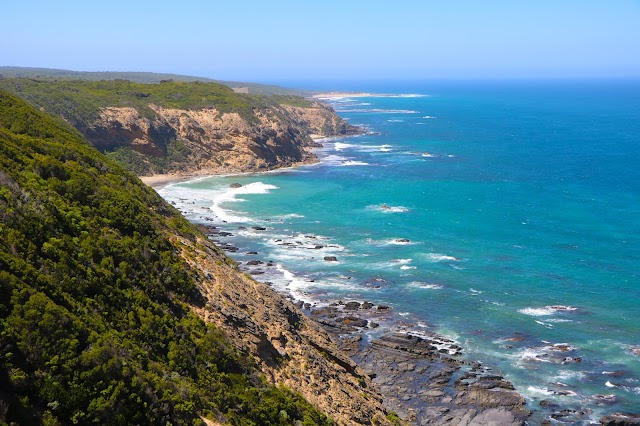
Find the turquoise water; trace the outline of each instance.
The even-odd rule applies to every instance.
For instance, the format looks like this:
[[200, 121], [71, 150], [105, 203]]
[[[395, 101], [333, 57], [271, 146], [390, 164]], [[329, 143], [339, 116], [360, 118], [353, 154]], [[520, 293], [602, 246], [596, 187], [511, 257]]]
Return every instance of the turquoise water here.
[[[346, 97], [327, 99], [341, 116], [376, 133], [324, 141], [319, 164], [275, 173], [211, 178], [168, 186], [159, 193], [177, 204], [192, 221], [213, 223], [234, 234], [224, 240], [240, 249], [231, 256], [242, 262], [256, 258], [274, 261], [274, 267], [261, 266], [257, 279], [271, 282], [278, 290], [320, 305], [340, 299], [370, 300], [392, 306], [395, 319], [381, 328], [401, 326], [415, 331], [434, 330], [454, 338], [464, 346], [468, 357], [484, 361], [506, 375], [528, 399], [531, 409], [540, 410], [539, 401], [547, 398], [569, 407], [587, 409], [587, 419], [612, 411], [640, 411], [640, 351], [640, 276], [640, 83], [631, 81], [533, 82], [523, 81], [346, 85], [338, 89], [399, 94], [393, 97]], [[338, 262], [323, 261], [324, 256], [336, 256]], [[242, 183], [242, 188], [230, 189], [232, 182]], [[243, 253], [257, 251], [258, 257]]]

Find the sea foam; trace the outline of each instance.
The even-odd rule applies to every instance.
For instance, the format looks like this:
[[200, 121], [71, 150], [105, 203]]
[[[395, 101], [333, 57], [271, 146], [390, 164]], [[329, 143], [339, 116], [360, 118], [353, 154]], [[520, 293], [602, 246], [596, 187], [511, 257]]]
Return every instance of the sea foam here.
[[250, 218], [235, 215], [222, 208], [220, 204], [231, 202], [241, 202], [246, 200], [237, 197], [238, 195], [251, 194], [267, 194], [272, 190], [278, 189], [278, 187], [274, 185], [265, 184], [261, 182], [254, 182], [237, 188], [232, 188], [215, 197], [213, 201], [213, 205], [210, 208], [219, 219], [228, 222], [253, 222], [254, 220]]

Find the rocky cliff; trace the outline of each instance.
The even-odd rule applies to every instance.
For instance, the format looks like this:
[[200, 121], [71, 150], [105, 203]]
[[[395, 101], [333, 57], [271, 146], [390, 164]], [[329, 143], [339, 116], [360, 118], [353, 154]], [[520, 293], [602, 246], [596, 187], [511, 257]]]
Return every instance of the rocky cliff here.
[[315, 146], [310, 135], [331, 136], [357, 133], [358, 129], [350, 125], [324, 104], [295, 96], [242, 94], [220, 84], [197, 82], [166, 82], [158, 84], [142, 84], [124, 80], [98, 81], [65, 80], [45, 81], [25, 79], [0, 79], [0, 89], [5, 89], [23, 98], [39, 109], [58, 115], [76, 128], [97, 148], [139, 175], [144, 176], [161, 173], [179, 173], [186, 174], [261, 171], [311, 162], [316, 158], [309, 149]]
[[[156, 105], [148, 105], [155, 113], [154, 118], [146, 118], [134, 107], [107, 107], [102, 109], [98, 119], [86, 127], [80, 129], [97, 148], [105, 152], [110, 152], [129, 149], [140, 155], [136, 157], [144, 164], [137, 167], [138, 174], [145, 175], [156, 173], [214, 173], [260, 171], [312, 162], [316, 159], [309, 149], [316, 146], [310, 135], [327, 136], [357, 133], [357, 129], [345, 122], [330, 107], [314, 102], [308, 107], [277, 105], [253, 110], [253, 115], [246, 118], [235, 112], [223, 113], [214, 108], [191, 110], [168, 108]], [[167, 159], [162, 164], [158, 164], [158, 159]]]
[[181, 247], [183, 258], [188, 260], [199, 277], [200, 289], [206, 300], [205, 305], [193, 307], [199, 316], [223, 329], [237, 348], [257, 361], [261, 370], [270, 382], [285, 386], [298, 392], [308, 401], [341, 425], [383, 425], [394, 424], [393, 417], [383, 406], [382, 397], [368, 375], [338, 347], [330, 335], [315, 321], [306, 316], [291, 302], [263, 283], [258, 283], [248, 275], [240, 273], [230, 260], [222, 262], [215, 245], [207, 239], [198, 239], [195, 243], [183, 238], [173, 239], [174, 246]]

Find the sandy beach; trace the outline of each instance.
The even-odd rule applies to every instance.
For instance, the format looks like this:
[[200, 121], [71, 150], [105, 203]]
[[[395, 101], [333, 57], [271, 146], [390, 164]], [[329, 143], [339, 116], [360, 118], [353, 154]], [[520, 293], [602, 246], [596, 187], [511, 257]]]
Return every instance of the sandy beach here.
[[149, 176], [139, 176], [140, 180], [147, 185], [155, 189], [159, 189], [163, 187], [172, 183], [180, 182], [192, 179], [199, 175], [189, 175], [167, 174], [156, 174]]

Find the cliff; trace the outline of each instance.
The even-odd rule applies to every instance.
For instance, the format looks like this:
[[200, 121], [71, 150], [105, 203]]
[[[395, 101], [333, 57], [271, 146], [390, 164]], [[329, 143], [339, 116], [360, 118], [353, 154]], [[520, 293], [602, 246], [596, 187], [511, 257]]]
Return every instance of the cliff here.
[[38, 108], [61, 116], [75, 127], [98, 149], [141, 176], [162, 173], [180, 173], [184, 174], [262, 171], [312, 162], [315, 158], [310, 149], [315, 146], [310, 135], [331, 136], [357, 133], [358, 129], [348, 124], [326, 105], [294, 96], [268, 96], [240, 94], [216, 83], [184, 82], [169, 82], [158, 84], [141, 84], [124, 81], [41, 81], [21, 79], [0, 79], [0, 86], [22, 97]]
[[90, 146], [76, 130], [0, 90], [0, 291], [0, 424], [200, 424], [204, 421], [237, 424], [332, 424], [325, 414], [339, 424], [391, 424], [368, 376], [337, 349], [329, 335], [278, 294], [244, 274], [203, 233], [134, 176]]

